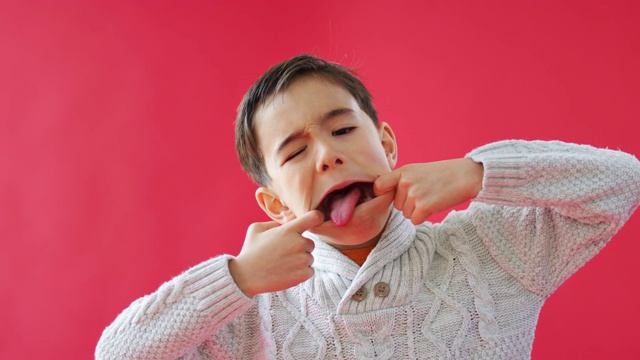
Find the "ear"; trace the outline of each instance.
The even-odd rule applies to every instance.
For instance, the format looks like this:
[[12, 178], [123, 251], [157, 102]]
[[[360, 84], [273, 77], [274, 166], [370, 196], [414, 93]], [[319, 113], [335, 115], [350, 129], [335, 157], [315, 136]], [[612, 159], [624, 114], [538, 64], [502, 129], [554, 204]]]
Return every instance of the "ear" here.
[[274, 191], [265, 187], [261, 187], [256, 190], [255, 196], [257, 203], [268, 216], [273, 220], [282, 225], [296, 218], [293, 213], [284, 203]]
[[378, 128], [381, 143], [385, 151], [386, 157], [390, 167], [392, 169], [394, 168], [397, 162], [398, 154], [397, 145], [395, 135], [389, 124], [382, 122]]

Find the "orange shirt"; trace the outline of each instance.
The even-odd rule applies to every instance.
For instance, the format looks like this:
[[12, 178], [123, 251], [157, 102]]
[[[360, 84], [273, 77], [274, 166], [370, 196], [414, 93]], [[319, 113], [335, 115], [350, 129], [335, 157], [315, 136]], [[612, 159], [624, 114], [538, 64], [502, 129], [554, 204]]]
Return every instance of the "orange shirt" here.
[[374, 244], [373, 246], [356, 249], [348, 250], [341, 250], [342, 253], [353, 261], [360, 266], [362, 266], [368, 256], [375, 246]]

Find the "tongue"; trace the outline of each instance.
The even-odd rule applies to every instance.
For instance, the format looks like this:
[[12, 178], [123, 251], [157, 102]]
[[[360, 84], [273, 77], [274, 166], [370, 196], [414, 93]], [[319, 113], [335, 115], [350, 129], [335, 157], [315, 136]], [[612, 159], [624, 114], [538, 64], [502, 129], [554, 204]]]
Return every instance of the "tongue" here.
[[337, 197], [331, 202], [331, 206], [330, 218], [337, 227], [343, 227], [351, 220], [357, 204], [362, 195], [362, 190], [358, 187], [352, 187], [347, 193], [339, 197]]

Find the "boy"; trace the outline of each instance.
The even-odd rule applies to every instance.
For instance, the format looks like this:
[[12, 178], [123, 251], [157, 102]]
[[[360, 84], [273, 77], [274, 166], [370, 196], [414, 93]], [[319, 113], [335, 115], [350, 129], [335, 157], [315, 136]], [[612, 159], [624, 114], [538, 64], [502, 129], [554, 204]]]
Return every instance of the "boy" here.
[[[640, 204], [640, 164], [632, 155], [565, 143], [508, 141], [491, 144], [472, 151], [466, 158], [394, 168], [397, 160], [397, 143], [390, 125], [379, 121], [367, 90], [348, 69], [305, 54], [278, 64], [265, 73], [243, 98], [236, 125], [236, 146], [242, 166], [259, 185], [255, 200], [273, 222], [251, 224], [239, 256], [219, 256], [200, 264], [161, 286], [159, 290], [134, 302], [104, 332], [96, 350], [96, 358], [335, 359], [524, 359], [529, 358], [539, 310], [547, 297], [565, 280], [601, 249]], [[466, 211], [450, 213], [440, 225], [425, 222], [428, 216], [469, 200], [474, 200]]]

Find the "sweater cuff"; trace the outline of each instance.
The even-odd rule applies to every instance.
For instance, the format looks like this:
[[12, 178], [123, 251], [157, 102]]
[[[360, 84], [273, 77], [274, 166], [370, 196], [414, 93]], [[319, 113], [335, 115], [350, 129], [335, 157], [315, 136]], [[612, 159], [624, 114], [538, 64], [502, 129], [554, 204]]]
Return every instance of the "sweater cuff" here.
[[245, 295], [239, 288], [233, 279], [229, 271], [228, 263], [233, 257], [230, 255], [222, 255], [200, 264], [189, 270], [183, 274], [186, 283], [185, 292], [189, 293], [198, 300], [197, 309], [205, 314], [215, 312], [214, 316], [218, 318], [234, 318], [243, 313], [254, 304], [253, 300]]
[[522, 154], [511, 154], [507, 155], [484, 150], [483, 148], [478, 148], [465, 156], [478, 163], [482, 163], [484, 170], [482, 185], [482, 189], [475, 199], [479, 201], [507, 205], [522, 204], [523, 198], [523, 193], [520, 189], [528, 183], [530, 177], [529, 172], [530, 166], [527, 165], [527, 157]]

